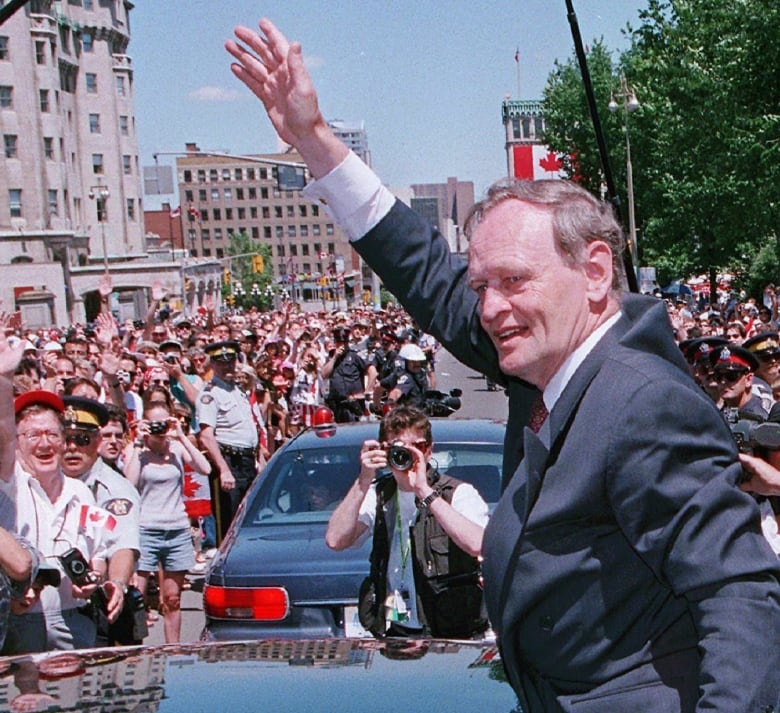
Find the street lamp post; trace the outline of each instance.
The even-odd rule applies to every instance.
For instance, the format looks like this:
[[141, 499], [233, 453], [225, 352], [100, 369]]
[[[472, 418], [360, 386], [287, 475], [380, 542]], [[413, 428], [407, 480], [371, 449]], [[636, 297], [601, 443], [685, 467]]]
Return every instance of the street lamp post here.
[[90, 187], [88, 197], [92, 200], [96, 200], [97, 217], [100, 224], [103, 258], [105, 272], [108, 273], [108, 262], [105, 229], [105, 224], [107, 213], [107, 208], [106, 204], [110, 194], [110, 189], [102, 183], [102, 179], [98, 178], [98, 185]]
[[634, 266], [638, 266], [638, 249], [635, 220], [634, 199], [633, 177], [630, 142], [629, 121], [629, 115], [641, 107], [633, 88], [628, 87], [624, 73], [621, 71], [620, 82], [620, 91], [612, 93], [608, 107], [610, 112], [615, 113], [620, 107], [615, 97], [621, 100], [623, 109], [626, 150], [626, 171], [628, 206], [629, 237]]

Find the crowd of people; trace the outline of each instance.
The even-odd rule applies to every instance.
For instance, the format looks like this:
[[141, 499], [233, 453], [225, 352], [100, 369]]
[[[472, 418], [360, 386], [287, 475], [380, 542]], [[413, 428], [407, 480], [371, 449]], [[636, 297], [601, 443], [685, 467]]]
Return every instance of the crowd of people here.
[[228, 529], [243, 496], [268, 459], [285, 441], [310, 424], [316, 407], [330, 405], [338, 421], [374, 420], [393, 404], [420, 405], [422, 393], [435, 378], [435, 343], [398, 307], [306, 313], [288, 301], [275, 311], [234, 311], [218, 317], [212, 301], [193, 315], [172, 314], [159, 287], [155, 287], [146, 321], [118, 321], [108, 310], [109, 281], [101, 281], [103, 308], [93, 323], [61, 329], [17, 329], [5, 313], [0, 318], [3, 460], [0, 475], [0, 535], [21, 543], [0, 566], [17, 589], [0, 588], [0, 633], [5, 633], [4, 654], [140, 641], [158, 616], [152, 605], [162, 614], [166, 642], [179, 641], [181, 628], [180, 604], [187, 573], [202, 573]]

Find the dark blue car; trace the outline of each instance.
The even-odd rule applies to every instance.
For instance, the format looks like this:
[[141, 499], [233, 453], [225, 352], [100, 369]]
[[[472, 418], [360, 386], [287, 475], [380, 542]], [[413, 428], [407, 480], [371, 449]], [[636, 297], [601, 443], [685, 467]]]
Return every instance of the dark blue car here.
[[[357, 595], [361, 582], [368, 573], [371, 538], [367, 538], [362, 545], [340, 552], [331, 551], [325, 544], [324, 535], [330, 514], [359, 474], [359, 451], [364, 440], [377, 437], [378, 423], [341, 424], [326, 437], [312, 429], [287, 442], [275, 455], [251, 487], [224, 542], [206, 574], [204, 589], [205, 628], [202, 637], [207, 640], [233, 640], [267, 638], [321, 638], [366, 635], [357, 619]], [[485, 419], [433, 419], [434, 458], [439, 471], [473, 484], [489, 504], [496, 504], [500, 491], [504, 423]]]

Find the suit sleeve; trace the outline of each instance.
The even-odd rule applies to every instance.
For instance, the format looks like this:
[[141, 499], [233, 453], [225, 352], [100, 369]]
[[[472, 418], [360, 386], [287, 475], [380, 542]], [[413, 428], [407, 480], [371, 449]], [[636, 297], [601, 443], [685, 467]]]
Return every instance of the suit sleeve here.
[[606, 485], [619, 524], [639, 555], [677, 596], [685, 598], [698, 633], [701, 660], [698, 711], [774, 710], [780, 695], [780, 660], [777, 644], [780, 639], [779, 563], [761, 534], [758, 508], [752, 498], [735, 487], [740, 471], [732, 438], [724, 421], [702, 394], [691, 398], [692, 386], [670, 379], [645, 382], [623, 401], [625, 408], [615, 410], [602, 424], [594, 423], [594, 431], [611, 435]]
[[380, 277], [384, 284], [414, 318], [423, 330], [435, 336], [459, 361], [501, 383], [505, 383], [505, 376], [499, 372], [497, 354], [491, 341], [480, 325], [477, 296], [467, 285], [467, 262], [462, 258], [452, 254], [445, 239], [418, 215], [400, 201], [396, 201], [389, 213], [371, 230], [352, 245]]

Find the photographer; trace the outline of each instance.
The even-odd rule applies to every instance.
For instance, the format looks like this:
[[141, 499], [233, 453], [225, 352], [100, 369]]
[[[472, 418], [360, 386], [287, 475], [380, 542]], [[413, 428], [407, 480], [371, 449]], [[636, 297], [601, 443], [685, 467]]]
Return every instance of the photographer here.
[[376, 636], [437, 636], [455, 638], [468, 638], [485, 630], [487, 623], [483, 613], [478, 559], [488, 515], [487, 505], [472, 486], [437, 472], [435, 464], [430, 422], [422, 412], [412, 407], [400, 406], [389, 413], [380, 423], [379, 440], [366, 440], [360, 452], [360, 475], [330, 517], [325, 541], [331, 549], [341, 550], [360, 542], [372, 531], [371, 572], [360, 591], [360, 622]]

